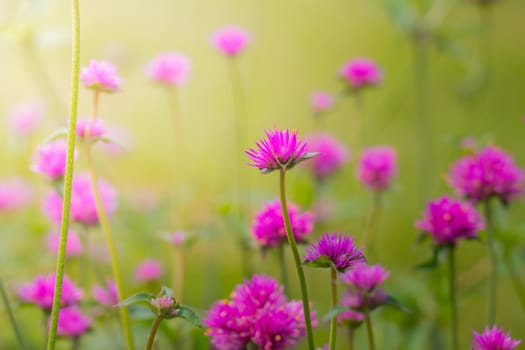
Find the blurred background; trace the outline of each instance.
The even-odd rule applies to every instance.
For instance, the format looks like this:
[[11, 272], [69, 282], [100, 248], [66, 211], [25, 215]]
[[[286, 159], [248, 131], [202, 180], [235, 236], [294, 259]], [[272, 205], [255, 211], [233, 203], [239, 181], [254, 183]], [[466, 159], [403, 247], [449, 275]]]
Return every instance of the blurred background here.
[[[247, 217], [241, 224], [248, 233], [254, 211], [278, 196], [278, 175], [260, 175], [256, 168], [241, 166], [242, 181], [237, 181], [236, 164], [249, 162], [243, 153], [273, 127], [297, 128], [301, 137], [312, 132], [314, 124], [310, 102], [312, 91], [325, 90], [339, 97], [335, 109], [323, 116], [322, 128], [350, 146], [351, 162], [324, 185], [323, 196], [330, 205], [330, 217], [316, 225], [313, 236], [334, 230], [358, 236], [372, 204], [372, 195], [356, 182], [355, 167], [361, 146], [390, 145], [397, 150], [399, 174], [392, 189], [385, 193], [383, 207], [377, 226], [377, 261], [392, 271], [385, 289], [413, 312], [408, 314], [386, 307], [375, 314], [378, 349], [448, 349], [448, 316], [445, 265], [431, 271], [419, 271], [413, 267], [432, 256], [429, 243], [417, 244], [414, 222], [421, 217], [426, 201], [452, 192], [445, 179], [451, 163], [463, 155], [462, 142], [467, 137], [480, 144], [497, 144], [513, 155], [518, 165], [525, 165], [523, 147], [525, 90], [521, 87], [525, 71], [524, 1], [502, 0], [486, 5], [466, 0], [385, 0], [277, 1], [201, 0], [103, 1], [81, 1], [81, 65], [87, 65], [92, 58], [113, 61], [124, 81], [120, 92], [101, 96], [100, 114], [122, 142], [125, 150], [96, 152], [96, 162], [101, 176], [114, 184], [119, 192], [119, 209], [112, 221], [129, 293], [145, 289], [133, 281], [133, 270], [139, 261], [153, 257], [165, 262], [165, 278], [149, 288], [152, 293], [171, 279], [171, 248], [161, 234], [181, 229], [198, 238], [185, 252], [186, 274], [183, 302], [196, 308], [202, 314], [216, 300], [225, 298], [244, 277], [239, 239], [228, 218], [234, 210], [239, 184]], [[0, 179], [20, 177], [30, 182], [33, 204], [23, 211], [0, 216], [0, 271], [12, 292], [20, 283], [54, 270], [55, 257], [44, 250], [44, 237], [51, 226], [41, 212], [41, 201], [50, 186], [29, 168], [33, 151], [55, 130], [66, 125], [70, 89], [71, 59], [70, 6], [67, 1], [39, 0], [0, 0], [0, 113], [3, 117], [0, 133]], [[458, 276], [461, 348], [468, 348], [472, 331], [484, 328], [488, 259], [483, 241], [463, 243], [458, 250]], [[182, 158], [174, 162], [174, 133], [166, 92], [147, 78], [146, 65], [157, 54], [168, 51], [180, 52], [191, 58], [192, 68], [187, 84], [176, 89], [183, 135]], [[246, 99], [241, 146], [234, 136], [234, 103], [226, 58], [210, 45], [211, 33], [227, 25], [240, 25], [253, 35], [249, 47], [236, 61]], [[345, 87], [337, 72], [346, 61], [360, 57], [372, 59], [382, 69], [383, 81], [363, 93], [359, 112], [353, 99], [342, 94]], [[525, 338], [525, 319], [505, 268], [501, 268], [497, 324], [511, 330], [514, 338]], [[21, 137], [8, 128], [8, 115], [15, 105], [35, 101], [41, 104], [46, 116], [36, 132]], [[289, 172], [289, 199], [304, 209], [311, 209], [316, 197], [315, 183], [304, 168]], [[520, 244], [514, 257], [519, 271], [523, 271], [521, 234], [525, 223], [523, 200], [517, 200], [507, 211], [499, 207], [498, 219]], [[313, 302], [320, 316], [329, 309], [328, 273], [314, 269], [306, 271]], [[190, 333], [182, 347], [207, 349], [205, 337], [176, 324], [162, 331], [161, 348], [170, 348], [174, 332]], [[28, 306], [17, 312], [36, 349], [45, 336], [39, 329], [42, 315]], [[253, 271], [279, 276], [273, 254], [262, 255], [252, 247]], [[0, 317], [0, 349], [16, 349], [4, 316]], [[85, 348], [110, 346], [108, 334], [95, 332], [84, 339]], [[78, 115], [89, 115], [92, 93], [80, 87]], [[352, 119], [358, 112], [364, 119], [360, 145], [352, 140]], [[138, 344], [144, 340], [150, 324], [148, 320], [133, 323]], [[319, 346], [327, 336], [327, 324], [316, 330]], [[293, 277], [291, 298], [299, 299], [299, 290]], [[358, 349], [365, 346], [364, 332], [358, 332]], [[104, 242], [98, 232], [93, 232], [93, 244]], [[84, 166], [81, 154], [74, 167], [81, 172]]]

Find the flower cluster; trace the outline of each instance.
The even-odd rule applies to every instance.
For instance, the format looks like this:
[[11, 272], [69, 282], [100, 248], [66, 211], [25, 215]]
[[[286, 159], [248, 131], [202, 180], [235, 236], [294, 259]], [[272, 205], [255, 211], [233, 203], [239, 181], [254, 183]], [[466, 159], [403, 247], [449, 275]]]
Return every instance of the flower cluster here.
[[365, 257], [361, 250], [356, 247], [352, 238], [342, 233], [333, 232], [332, 234], [328, 233], [323, 234], [322, 237], [305, 250], [306, 254], [304, 258], [306, 263], [312, 263], [323, 257], [328, 258], [330, 266], [324, 266], [320, 265], [320, 267], [328, 267], [332, 266], [336, 269], [341, 272], [348, 270], [359, 264], [365, 263], [366, 261]]
[[304, 163], [306, 168], [310, 170], [315, 177], [320, 181], [325, 179], [340, 169], [343, 165], [347, 163], [349, 159], [349, 153], [347, 147], [334, 137], [332, 135], [325, 133], [319, 133], [306, 138], [305, 141], [308, 145], [310, 150], [318, 153], [318, 155], [309, 162]]
[[373, 190], [378, 192], [386, 190], [390, 185], [393, 178], [397, 174], [396, 154], [395, 150], [387, 146], [379, 146], [381, 147], [376, 147], [365, 149], [362, 154], [359, 162], [358, 175], [359, 180], [366, 186]]
[[521, 341], [512, 339], [509, 331], [506, 335], [503, 328], [497, 328], [497, 326], [493, 326], [493, 328], [486, 327], [483, 333], [478, 333], [474, 331], [473, 334], [474, 339], [471, 345], [473, 350], [512, 350], [521, 343]]
[[233, 350], [242, 350], [249, 344], [255, 345], [260, 349], [271, 349], [280, 350], [294, 346], [305, 334], [305, 325], [303, 309], [301, 302], [295, 301], [288, 301], [284, 295], [282, 289], [273, 278], [256, 274], [251, 280], [247, 280], [242, 284], [237, 286], [231, 296], [231, 300], [225, 300], [217, 302], [210, 309], [204, 323], [208, 328], [206, 334], [210, 337], [214, 348], [218, 350], [224, 349]]

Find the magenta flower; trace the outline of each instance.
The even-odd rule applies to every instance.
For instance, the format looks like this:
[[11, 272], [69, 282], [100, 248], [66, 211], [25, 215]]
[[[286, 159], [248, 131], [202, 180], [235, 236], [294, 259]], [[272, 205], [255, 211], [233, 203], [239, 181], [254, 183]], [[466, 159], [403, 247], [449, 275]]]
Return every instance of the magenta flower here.
[[487, 146], [474, 154], [463, 157], [451, 167], [448, 178], [449, 182], [458, 194], [474, 202], [478, 202], [485, 201], [492, 197], [498, 197], [502, 202], [507, 203], [516, 196], [523, 192], [525, 179], [522, 169], [516, 166], [512, 157], [499, 148], [491, 146]]
[[478, 231], [483, 229], [484, 225], [480, 216], [472, 205], [446, 197], [442, 197], [439, 199], [428, 203], [427, 209], [422, 220], [416, 222], [416, 227], [429, 233], [433, 238], [435, 244], [440, 245], [448, 245], [446, 244], [456, 245], [460, 238], [468, 239], [477, 237]]
[[105, 286], [95, 285], [92, 289], [92, 294], [96, 301], [102, 305], [105, 306], [111, 307], [115, 306], [118, 302], [118, 295], [116, 285], [114, 280], [108, 279]]
[[341, 279], [347, 284], [348, 284], [354, 288], [360, 293], [365, 296], [369, 296], [373, 291], [387, 279], [390, 273], [378, 264], [375, 265], [359, 264], [352, 269], [347, 271], [341, 275]]
[[349, 159], [349, 152], [346, 146], [334, 137], [326, 133], [320, 133], [307, 137], [305, 141], [309, 146], [310, 150], [318, 153], [318, 155], [305, 165], [319, 181], [322, 181], [340, 169], [343, 165], [347, 163]]
[[506, 335], [503, 328], [498, 329], [497, 326], [494, 325], [492, 329], [486, 327], [483, 333], [479, 334], [473, 330], [473, 335], [474, 339], [471, 345], [473, 350], [512, 350], [521, 343], [521, 340], [513, 340], [510, 336], [510, 331]]
[[189, 72], [191, 68], [191, 61], [187, 56], [174, 52], [160, 54], [154, 58], [149, 64], [147, 68], [147, 73], [150, 79], [162, 84], [169, 86], [179, 86], [185, 84], [188, 78]]
[[57, 333], [58, 336], [67, 337], [77, 338], [89, 331], [92, 323], [92, 321], [89, 317], [85, 316], [79, 308], [75, 306], [70, 307], [65, 307], [60, 310], [58, 318]]
[[83, 140], [95, 140], [104, 136], [105, 132], [106, 132], [105, 127], [103, 120], [99, 119], [90, 119], [82, 118], [77, 121], [76, 132], [77, 136]]
[[364, 149], [360, 159], [358, 171], [358, 177], [361, 182], [372, 190], [378, 192], [386, 190], [390, 185], [394, 176], [397, 174], [396, 153], [393, 148], [386, 146]]
[[317, 114], [327, 111], [333, 108], [334, 104], [334, 97], [329, 93], [321, 91], [317, 91], [311, 94], [311, 107], [314, 113]]
[[283, 131], [276, 128], [273, 131], [265, 131], [267, 138], [256, 143], [257, 150], [250, 148], [246, 153], [252, 162], [250, 166], [258, 167], [260, 171], [265, 174], [275, 170], [287, 170], [292, 168], [297, 164], [317, 154], [307, 153], [307, 144], [297, 139], [297, 133], [294, 129], [291, 133], [288, 129]]
[[43, 146], [38, 149], [33, 161], [31, 168], [34, 172], [42, 174], [49, 178], [51, 180], [61, 179], [65, 173], [66, 160], [67, 154], [67, 143], [60, 141], [50, 143]]
[[218, 350], [229, 349], [242, 350], [250, 343], [255, 345], [260, 349], [286, 349], [294, 346], [305, 334], [305, 324], [302, 303], [297, 301], [288, 301], [283, 294], [283, 288], [272, 278], [265, 276], [255, 275], [251, 280], [247, 280], [233, 291], [231, 299], [217, 302], [212, 306], [203, 322], [207, 328], [206, 334], [211, 338], [212, 346]]
[[163, 274], [163, 270], [162, 266], [159, 261], [152, 259], [147, 259], [141, 263], [135, 268], [134, 275], [135, 281], [142, 283], [154, 282], [161, 278]]
[[[52, 308], [55, 286], [55, 274], [53, 273], [47, 276], [38, 276], [30, 283], [23, 285], [18, 292], [19, 298], [23, 301], [29, 303], [33, 303], [45, 310], [49, 310]], [[81, 289], [77, 288], [69, 278], [70, 277], [64, 275], [62, 285], [61, 302], [61, 306], [70, 306], [76, 304], [82, 297], [83, 293]]]
[[351, 89], [358, 90], [364, 87], [369, 86], [377, 85], [381, 80], [381, 74], [380, 70], [374, 62], [368, 59], [363, 58], [360, 58], [349, 61], [343, 65], [339, 72], [340, 77], [346, 80], [350, 85]]
[[[287, 239], [283, 215], [279, 199], [268, 203], [257, 213], [253, 222], [251, 231], [253, 236], [262, 247], [266, 248], [275, 247], [281, 244], [287, 243]], [[293, 233], [297, 242], [305, 242], [305, 236], [312, 232], [314, 221], [314, 217], [312, 213], [308, 212], [301, 213], [300, 209], [295, 205], [289, 202], [288, 209]]]
[[5, 212], [10, 212], [15, 211], [24, 207], [30, 203], [32, 196], [31, 190], [28, 183], [19, 179], [12, 178], [14, 179], [0, 180], [0, 213]]
[[353, 327], [356, 327], [360, 325], [364, 320], [365, 319], [364, 314], [350, 309], [339, 313], [337, 317], [337, 322], [340, 324], [347, 324]]
[[[99, 223], [94, 197], [92, 191], [90, 179], [87, 174], [79, 174], [74, 177], [72, 184], [71, 207], [70, 211], [72, 220], [78, 223], [88, 226], [93, 226]], [[99, 180], [98, 184], [101, 197], [106, 214], [110, 216], [114, 213], [117, 207], [117, 192], [107, 181]], [[60, 223], [62, 212], [62, 198], [56, 191], [52, 191], [46, 198], [44, 202], [44, 211], [51, 220], [56, 223]]]
[[185, 232], [181, 231], [177, 231], [172, 233], [168, 236], [168, 238], [170, 243], [175, 247], [182, 247], [187, 240], [188, 239], [188, 235]]
[[151, 305], [155, 307], [160, 311], [167, 309], [174, 305], [174, 301], [172, 297], [164, 296], [159, 296], [151, 300]]
[[[305, 263], [312, 263], [317, 262], [319, 267], [332, 267], [341, 272], [348, 270], [359, 264], [366, 263], [365, 257], [361, 250], [356, 247], [352, 238], [342, 233], [335, 232], [331, 234], [325, 233], [314, 243], [305, 249], [306, 254], [304, 257]], [[330, 262], [322, 261], [318, 261], [323, 258], [328, 259]]]
[[115, 67], [111, 62], [91, 60], [89, 66], [82, 68], [80, 72], [80, 78], [85, 87], [102, 92], [106, 92], [110, 93], [118, 91], [122, 83], [122, 79], [119, 76]]
[[389, 295], [385, 293], [383, 289], [377, 286], [372, 292], [368, 294], [366, 301], [364, 295], [359, 291], [353, 288], [347, 289], [343, 295], [340, 301], [340, 305], [347, 307], [352, 310], [357, 311], [364, 311], [366, 307], [370, 310], [373, 310], [378, 307], [384, 305], [389, 297]]
[[27, 102], [29, 103], [19, 104], [14, 106], [9, 113], [7, 118], [8, 128], [11, 132], [17, 135], [26, 136], [34, 132], [40, 125], [44, 117], [44, 109], [41, 103], [37, 102]]
[[219, 30], [212, 35], [211, 42], [213, 46], [226, 55], [232, 57], [236, 56], [242, 52], [245, 48], [251, 41], [251, 35], [242, 28], [234, 26], [230, 26]]
[[[79, 237], [78, 237], [77, 233], [72, 230], [69, 230], [66, 245], [66, 257], [71, 257], [80, 256], [83, 252], [83, 247]], [[59, 232], [50, 232], [47, 236], [47, 248], [52, 254], [57, 255], [58, 253], [60, 236]]]

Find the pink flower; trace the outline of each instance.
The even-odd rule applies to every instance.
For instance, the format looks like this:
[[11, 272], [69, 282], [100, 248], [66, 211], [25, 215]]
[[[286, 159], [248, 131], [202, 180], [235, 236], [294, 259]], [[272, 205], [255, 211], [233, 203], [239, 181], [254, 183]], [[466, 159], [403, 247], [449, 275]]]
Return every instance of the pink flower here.
[[341, 272], [351, 269], [356, 265], [365, 263], [366, 259], [361, 250], [355, 246], [353, 238], [343, 233], [333, 232], [332, 234], [328, 233], [324, 233], [317, 241], [313, 243], [305, 250], [306, 254], [304, 257], [305, 262], [310, 263], [314, 262], [320, 258], [327, 258], [330, 262], [330, 266], [324, 266], [330, 268], [332, 267]]
[[388, 278], [390, 273], [384, 269], [381, 265], [377, 264], [375, 265], [359, 264], [352, 269], [347, 271], [341, 275], [341, 278], [345, 283], [350, 285], [363, 295], [367, 296], [371, 293]]
[[479, 334], [474, 331], [473, 334], [474, 339], [471, 345], [473, 350], [512, 350], [521, 343], [521, 340], [515, 340], [510, 337], [510, 331], [506, 335], [503, 328], [498, 328], [494, 325], [492, 329], [486, 327], [483, 333]]
[[[33, 282], [24, 285], [19, 289], [18, 294], [22, 301], [30, 303], [34, 303], [46, 310], [50, 310], [52, 306], [54, 294], [56, 277], [54, 273], [47, 276], [37, 276]], [[61, 306], [68, 306], [76, 304], [82, 297], [83, 293], [81, 289], [77, 288], [67, 276], [63, 277], [61, 300]]]
[[76, 133], [78, 137], [84, 140], [88, 138], [91, 140], [95, 140], [105, 135], [105, 128], [103, 120], [98, 118], [93, 120], [84, 118], [82, 118], [77, 121], [76, 129]]
[[362, 154], [359, 163], [358, 176], [359, 180], [366, 186], [375, 191], [383, 191], [388, 189], [393, 178], [397, 173], [396, 154], [395, 150], [393, 148], [386, 146], [381, 146], [365, 149]]
[[173, 298], [166, 296], [160, 296], [151, 300], [151, 305], [155, 307], [160, 311], [164, 309], [169, 309], [172, 305], [173, 307], [174, 302]]
[[349, 159], [349, 152], [346, 146], [334, 137], [326, 133], [319, 133], [306, 138], [305, 141], [308, 144], [311, 151], [320, 153], [310, 161], [305, 163], [305, 167], [309, 169], [320, 182], [340, 169], [343, 165], [347, 163]]
[[179, 86], [185, 84], [188, 78], [189, 72], [191, 68], [191, 61], [187, 56], [174, 52], [160, 54], [151, 61], [148, 66], [147, 71], [149, 77], [156, 82], [170, 86]]
[[320, 113], [329, 110], [333, 108], [334, 102], [334, 97], [329, 93], [321, 91], [315, 91], [311, 96], [311, 107], [314, 113]]
[[122, 82], [121, 78], [119, 76], [115, 67], [111, 62], [91, 60], [89, 66], [82, 68], [80, 72], [80, 78], [83, 84], [88, 88], [103, 92], [109, 92], [109, 93], [118, 91]]
[[251, 38], [250, 34], [242, 28], [234, 26], [230, 26], [219, 30], [212, 35], [211, 41], [212, 45], [216, 47], [220, 51], [226, 55], [231, 57], [236, 56], [241, 53], [250, 42]]
[[140, 283], [145, 283], [155, 281], [161, 278], [163, 273], [163, 269], [160, 263], [156, 260], [152, 259], [148, 259], [139, 264], [135, 269], [134, 276], [136, 281]]
[[0, 213], [5, 212], [15, 211], [24, 207], [31, 201], [32, 194], [30, 189], [29, 184], [19, 179], [13, 179], [4, 180], [0, 181]]
[[[91, 182], [88, 174], [79, 174], [74, 177], [72, 184], [71, 206], [70, 209], [71, 218], [76, 222], [88, 226], [93, 226], [99, 223], [94, 197], [92, 193]], [[98, 185], [105, 212], [110, 216], [114, 213], [117, 207], [117, 192], [107, 181], [99, 180]], [[62, 198], [57, 192], [53, 191], [46, 198], [44, 202], [44, 211], [51, 220], [56, 223], [60, 223], [62, 212]]]
[[[82, 244], [78, 236], [74, 231], [70, 230], [68, 234], [66, 246], [66, 256], [69, 257], [79, 256], [83, 253], [83, 249]], [[48, 249], [52, 254], [57, 255], [58, 253], [60, 236], [59, 232], [50, 232], [47, 236], [47, 245]]]
[[38, 149], [33, 161], [31, 168], [34, 172], [42, 174], [46, 176], [51, 180], [55, 180], [60, 179], [64, 176], [65, 172], [67, 152], [67, 144], [61, 140], [56, 142], [50, 143], [42, 146]]
[[19, 104], [14, 106], [9, 113], [8, 118], [7, 116], [8, 127], [10, 131], [17, 135], [26, 136], [34, 132], [40, 125], [44, 116], [44, 109], [41, 103], [37, 102], [27, 102], [29, 103]]
[[177, 231], [169, 235], [169, 237], [168, 237], [171, 244], [176, 247], [180, 247], [183, 246], [187, 239], [188, 238], [186, 233], [182, 231]]
[[70, 307], [66, 307], [61, 309], [58, 316], [57, 333], [58, 336], [68, 337], [72, 337], [74, 338], [79, 337], [86, 333], [91, 327], [92, 321], [89, 317], [85, 316], [79, 308], [75, 306]]
[[363, 58], [359, 58], [347, 62], [340, 70], [339, 75], [349, 83], [351, 88], [355, 90], [358, 90], [366, 86], [372, 86], [378, 84], [381, 80], [381, 73], [379, 69], [374, 62], [368, 59]]
[[106, 286], [95, 285], [92, 290], [92, 294], [96, 301], [102, 305], [110, 307], [115, 306], [118, 302], [118, 295], [116, 285], [114, 281], [109, 278], [106, 282]]

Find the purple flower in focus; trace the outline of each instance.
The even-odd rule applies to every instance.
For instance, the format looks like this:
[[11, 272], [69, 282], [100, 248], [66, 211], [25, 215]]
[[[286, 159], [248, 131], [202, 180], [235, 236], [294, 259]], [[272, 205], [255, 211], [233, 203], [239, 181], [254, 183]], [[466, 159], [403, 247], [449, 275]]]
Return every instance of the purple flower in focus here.
[[61, 309], [58, 316], [57, 335], [59, 336], [76, 338], [81, 336], [87, 332], [90, 328], [92, 321], [89, 317], [85, 316], [79, 308], [75, 306], [70, 307], [66, 307]]
[[145, 283], [155, 281], [161, 278], [163, 271], [162, 265], [157, 260], [151, 259], [147, 259], [141, 263], [135, 268], [134, 275], [135, 280], [140, 283]]
[[498, 197], [502, 202], [507, 203], [522, 192], [524, 188], [525, 177], [521, 168], [516, 166], [512, 157], [499, 148], [491, 146], [488, 146], [471, 155], [465, 156], [455, 163], [450, 169], [448, 178], [449, 182], [458, 194], [474, 202], [478, 202], [485, 201], [492, 197]]
[[353, 90], [358, 90], [366, 86], [370, 86], [377, 85], [381, 80], [381, 71], [374, 62], [368, 59], [363, 58], [359, 58], [347, 62], [341, 68], [339, 72], [340, 77], [347, 81]]
[[347, 271], [341, 275], [341, 279], [347, 284], [354, 288], [363, 295], [368, 297], [371, 293], [387, 279], [390, 273], [378, 264], [375, 265], [359, 264], [352, 269]]
[[440, 245], [445, 245], [449, 244], [453, 245], [457, 244], [458, 239], [462, 238], [467, 239], [476, 237], [478, 232], [485, 227], [480, 216], [472, 205], [447, 197], [442, 197], [439, 199], [428, 203], [427, 209], [422, 220], [416, 222], [416, 227], [425, 231], [432, 235], [435, 244]]
[[26, 136], [34, 132], [40, 125], [44, 117], [44, 109], [41, 103], [37, 102], [27, 102], [29, 103], [19, 104], [14, 106], [9, 113], [8, 118], [7, 116], [8, 129], [13, 133], [20, 136]]
[[50, 143], [43, 146], [38, 149], [33, 161], [31, 168], [34, 172], [42, 174], [46, 176], [51, 180], [61, 179], [65, 173], [66, 160], [67, 154], [67, 143], [60, 141]]
[[474, 339], [471, 345], [473, 350], [512, 350], [521, 343], [521, 340], [515, 340], [510, 337], [510, 331], [506, 335], [503, 328], [498, 329], [497, 326], [494, 325], [492, 329], [486, 327], [483, 333], [479, 334], [473, 330], [473, 335]]
[[106, 286], [96, 285], [92, 288], [92, 294], [96, 301], [102, 305], [105, 306], [111, 307], [115, 306], [118, 302], [118, 294], [116, 286], [114, 280], [108, 279], [106, 282]]
[[[361, 250], [356, 247], [352, 238], [342, 233], [335, 232], [331, 234], [325, 232], [322, 237], [305, 249], [306, 254], [304, 257], [305, 263], [312, 263], [320, 258], [325, 257], [329, 259], [332, 266], [340, 272], [350, 269], [356, 265], [361, 264], [366, 262], [365, 257]], [[331, 267], [329, 266], [321, 266], [324, 267]]]
[[191, 68], [191, 61], [187, 56], [174, 52], [169, 52], [167, 53], [159, 54], [148, 65], [147, 71], [149, 78], [159, 83], [169, 86], [179, 86], [185, 84], [188, 78], [189, 72]]
[[[80, 256], [83, 252], [83, 248], [80, 239], [77, 234], [73, 230], [69, 230], [66, 245], [66, 257], [71, 257]], [[60, 236], [59, 232], [50, 232], [47, 236], [47, 245], [48, 249], [52, 254], [57, 255], [58, 253]]]
[[5, 212], [10, 212], [15, 211], [24, 207], [31, 201], [32, 196], [30, 188], [28, 183], [19, 179], [11, 179], [7, 180], [0, 180], [0, 213]]
[[250, 42], [251, 38], [250, 34], [242, 28], [235, 26], [230, 26], [219, 30], [212, 35], [211, 42], [213, 46], [226, 55], [232, 57], [236, 56], [241, 53]]
[[384, 191], [389, 187], [393, 178], [397, 174], [396, 153], [392, 147], [385, 146], [364, 149], [360, 159], [358, 171], [358, 178], [364, 185], [375, 191]]
[[89, 66], [83, 67], [80, 72], [80, 78], [85, 87], [103, 92], [109, 92], [109, 93], [118, 91], [122, 82], [121, 78], [119, 76], [115, 67], [111, 62], [91, 60]]
[[[54, 294], [56, 277], [54, 273], [47, 276], [38, 276], [30, 283], [24, 285], [18, 290], [18, 295], [21, 300], [28, 303], [34, 303], [45, 310], [50, 310], [52, 306]], [[63, 278], [61, 298], [61, 306], [68, 306], [76, 304], [82, 297], [83, 293], [81, 289], [77, 288], [69, 278], [68, 276], [64, 276]]]
[[333, 108], [334, 104], [334, 97], [329, 93], [321, 91], [317, 91], [311, 94], [311, 107], [314, 113], [317, 114], [327, 111]]
[[[280, 201], [277, 200], [266, 204], [256, 215], [251, 230], [253, 236], [261, 246], [266, 248], [273, 247], [286, 243], [287, 239], [283, 215]], [[313, 214], [309, 212], [301, 213], [299, 208], [295, 205], [289, 202], [288, 209], [292, 231], [297, 242], [305, 242], [305, 236], [311, 232], [313, 228], [314, 218]]]
[[345, 164], [349, 161], [349, 153], [347, 147], [338, 140], [329, 134], [325, 133], [318, 133], [320, 134], [315, 134], [306, 138], [305, 141], [308, 144], [311, 151], [318, 152], [318, 155], [309, 162], [305, 163], [305, 167], [308, 168], [320, 182], [337, 171]]

